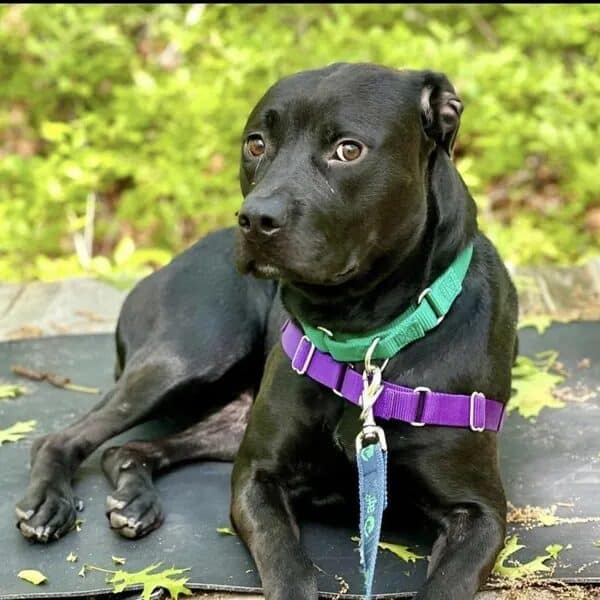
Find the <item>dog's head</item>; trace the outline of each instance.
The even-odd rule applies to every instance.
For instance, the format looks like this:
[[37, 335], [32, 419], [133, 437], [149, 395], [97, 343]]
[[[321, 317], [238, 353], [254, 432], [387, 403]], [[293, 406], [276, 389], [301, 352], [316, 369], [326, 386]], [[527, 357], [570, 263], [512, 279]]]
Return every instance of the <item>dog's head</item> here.
[[[240, 178], [245, 199], [238, 215], [237, 259], [240, 270], [264, 277], [281, 279], [300, 285], [339, 286], [380, 269], [389, 270], [416, 249], [430, 228], [452, 230], [447, 221], [468, 213], [474, 222], [474, 207], [450, 159], [463, 107], [448, 79], [442, 74], [426, 71], [398, 71], [370, 64], [340, 64], [291, 76], [275, 84], [262, 98], [249, 117], [243, 136]], [[457, 201], [456, 194], [466, 196]]]

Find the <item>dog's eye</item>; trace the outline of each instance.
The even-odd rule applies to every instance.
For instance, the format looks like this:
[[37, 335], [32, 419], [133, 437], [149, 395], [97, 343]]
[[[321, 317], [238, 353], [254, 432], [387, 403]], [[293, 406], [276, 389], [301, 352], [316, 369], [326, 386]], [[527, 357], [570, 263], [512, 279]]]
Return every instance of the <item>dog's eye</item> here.
[[363, 147], [358, 142], [346, 140], [339, 143], [335, 151], [335, 157], [343, 162], [350, 162], [358, 159], [362, 155]]
[[253, 134], [247, 138], [246, 143], [246, 149], [248, 153], [251, 157], [259, 157], [263, 155], [266, 149], [266, 145], [264, 140], [261, 136], [257, 134]]

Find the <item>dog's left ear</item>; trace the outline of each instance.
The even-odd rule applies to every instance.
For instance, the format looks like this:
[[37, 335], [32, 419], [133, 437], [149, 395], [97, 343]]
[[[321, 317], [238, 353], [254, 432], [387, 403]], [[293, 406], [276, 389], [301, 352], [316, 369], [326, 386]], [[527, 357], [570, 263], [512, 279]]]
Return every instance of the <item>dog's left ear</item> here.
[[426, 135], [431, 139], [451, 157], [452, 151], [459, 127], [463, 106], [453, 86], [444, 74], [425, 71], [423, 85], [421, 93], [421, 105], [423, 125]]

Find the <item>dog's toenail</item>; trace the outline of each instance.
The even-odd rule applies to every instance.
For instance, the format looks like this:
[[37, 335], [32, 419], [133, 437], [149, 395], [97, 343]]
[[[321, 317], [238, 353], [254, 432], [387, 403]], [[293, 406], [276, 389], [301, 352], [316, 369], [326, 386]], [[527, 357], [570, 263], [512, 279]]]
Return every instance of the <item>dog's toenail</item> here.
[[29, 520], [34, 513], [34, 510], [24, 511], [18, 507], [17, 506], [15, 510], [18, 518], [24, 520]]
[[109, 510], [120, 510], [124, 508], [126, 504], [124, 501], [122, 501], [118, 500], [111, 496], [108, 496], [106, 502], [107, 506]]

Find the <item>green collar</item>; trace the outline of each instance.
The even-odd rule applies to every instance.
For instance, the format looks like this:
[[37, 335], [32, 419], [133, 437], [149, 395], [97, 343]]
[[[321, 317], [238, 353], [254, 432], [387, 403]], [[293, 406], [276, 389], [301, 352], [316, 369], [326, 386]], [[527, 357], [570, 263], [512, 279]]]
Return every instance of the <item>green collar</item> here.
[[449, 310], [462, 289], [462, 284], [470, 264], [474, 246], [470, 244], [457, 257], [444, 273], [433, 282], [430, 287], [423, 291], [416, 302], [403, 313], [386, 326], [359, 337], [355, 337], [351, 334], [337, 333], [331, 334], [322, 328], [315, 328], [301, 321], [300, 322], [305, 334], [316, 348], [331, 355], [335, 360], [345, 362], [356, 362], [364, 360], [367, 351], [375, 339], [379, 339], [372, 354], [373, 359], [389, 359], [409, 344], [423, 337], [440, 323]]

